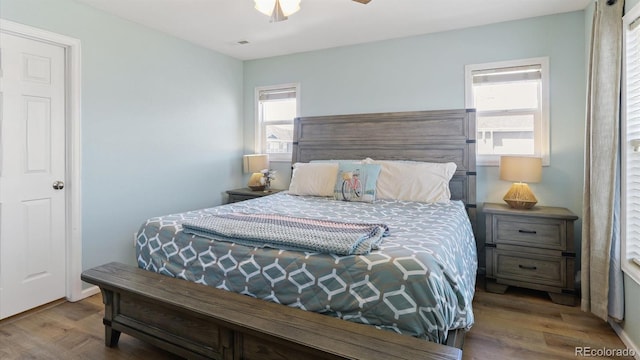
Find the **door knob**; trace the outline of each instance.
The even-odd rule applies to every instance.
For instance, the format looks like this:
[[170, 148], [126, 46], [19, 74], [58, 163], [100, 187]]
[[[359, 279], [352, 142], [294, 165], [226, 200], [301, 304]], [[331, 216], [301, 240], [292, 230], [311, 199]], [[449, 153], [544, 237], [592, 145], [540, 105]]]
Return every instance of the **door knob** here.
[[53, 189], [58, 190], [60, 190], [64, 188], [64, 182], [62, 181], [55, 181], [53, 184]]

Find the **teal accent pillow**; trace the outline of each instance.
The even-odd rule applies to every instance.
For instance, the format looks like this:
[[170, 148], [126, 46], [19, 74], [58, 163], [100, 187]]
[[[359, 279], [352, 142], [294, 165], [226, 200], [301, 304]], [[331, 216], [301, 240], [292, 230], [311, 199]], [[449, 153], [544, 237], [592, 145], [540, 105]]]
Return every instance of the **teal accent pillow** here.
[[340, 162], [334, 190], [334, 198], [337, 200], [366, 202], [371, 203], [375, 201], [377, 180], [381, 170], [381, 165], [375, 164], [350, 163]]

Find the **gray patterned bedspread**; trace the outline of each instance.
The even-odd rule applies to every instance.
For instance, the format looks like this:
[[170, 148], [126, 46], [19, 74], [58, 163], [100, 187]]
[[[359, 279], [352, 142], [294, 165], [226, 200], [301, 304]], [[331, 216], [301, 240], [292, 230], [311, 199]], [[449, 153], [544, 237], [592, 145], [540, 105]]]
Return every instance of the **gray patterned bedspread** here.
[[[284, 193], [212, 208], [147, 219], [138, 232], [136, 251], [139, 267], [152, 271], [290, 306], [295, 307], [426, 339], [443, 344], [450, 329], [471, 328], [474, 320], [472, 309], [477, 265], [476, 245], [464, 205], [458, 201], [433, 204], [379, 200], [374, 203], [344, 202], [326, 198], [288, 195]], [[213, 240], [184, 233], [181, 222], [209, 215], [235, 212], [266, 213], [330, 220], [386, 223], [392, 235], [384, 238], [379, 248], [366, 255], [337, 255], [251, 247]]]

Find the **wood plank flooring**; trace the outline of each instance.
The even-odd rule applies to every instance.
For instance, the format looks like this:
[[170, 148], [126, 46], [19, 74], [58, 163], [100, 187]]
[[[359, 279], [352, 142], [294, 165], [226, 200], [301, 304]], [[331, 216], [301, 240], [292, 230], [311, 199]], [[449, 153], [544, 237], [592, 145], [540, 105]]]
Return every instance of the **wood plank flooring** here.
[[[614, 332], [610, 325], [591, 314], [581, 311], [579, 306], [571, 307], [552, 303], [545, 292], [541, 292], [510, 287], [504, 295], [489, 293], [477, 288], [473, 303], [474, 307], [475, 323], [465, 340], [463, 355], [463, 360], [480, 359], [516, 359], [520, 360], [557, 359], [576, 359], [576, 347], [589, 347], [593, 349], [625, 349], [626, 347]], [[630, 357], [600, 357], [597, 359], [633, 359]]]
[[[576, 359], [575, 346], [616, 349], [625, 347], [608, 324], [582, 311], [578, 308], [552, 304], [545, 293], [511, 288], [503, 295], [487, 293], [479, 287], [474, 300], [475, 325], [466, 337], [463, 355], [464, 360], [539, 359]], [[0, 322], [0, 359], [79, 359], [108, 359], [147, 360], [180, 359], [175, 356], [129, 336], [123, 333], [117, 348], [104, 347], [103, 305], [99, 294], [76, 303], [58, 302]]]

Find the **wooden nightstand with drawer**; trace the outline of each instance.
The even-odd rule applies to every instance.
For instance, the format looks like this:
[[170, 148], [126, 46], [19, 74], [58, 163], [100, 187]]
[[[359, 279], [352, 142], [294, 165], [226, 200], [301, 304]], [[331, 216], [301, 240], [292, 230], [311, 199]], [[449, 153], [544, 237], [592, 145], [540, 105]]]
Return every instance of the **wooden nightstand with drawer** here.
[[548, 292], [553, 302], [566, 305], [575, 305], [576, 296], [575, 279], [574, 221], [579, 218], [566, 208], [537, 206], [527, 210], [512, 209], [505, 204], [484, 203], [483, 211], [486, 216], [486, 287], [489, 292], [504, 293], [509, 286], [524, 287]]
[[231, 203], [253, 199], [274, 194], [283, 191], [279, 189], [273, 189], [266, 191], [254, 191], [248, 188], [241, 188], [239, 189], [227, 190], [226, 192], [228, 195], [228, 199], [227, 203]]

